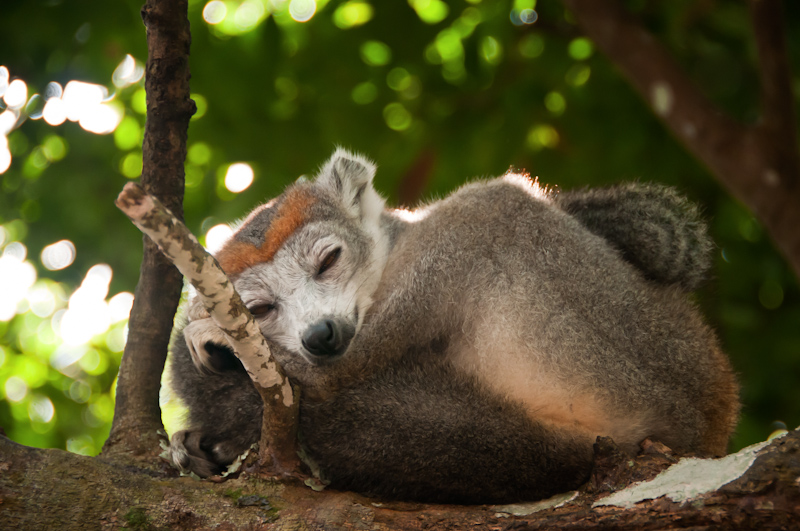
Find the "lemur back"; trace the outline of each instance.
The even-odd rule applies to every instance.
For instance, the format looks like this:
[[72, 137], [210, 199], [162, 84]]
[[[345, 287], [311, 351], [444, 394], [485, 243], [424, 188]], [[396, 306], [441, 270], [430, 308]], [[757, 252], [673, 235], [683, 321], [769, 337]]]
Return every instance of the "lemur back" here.
[[[277, 360], [303, 391], [300, 418], [301, 441], [333, 486], [392, 498], [480, 503], [540, 498], [580, 485], [591, 469], [591, 445], [599, 434], [633, 451], [645, 437], [655, 437], [680, 452], [723, 454], [738, 413], [737, 384], [714, 336], [684, 295], [705, 273], [710, 245], [696, 211], [666, 188], [629, 186], [598, 192], [549, 193], [519, 174], [467, 185], [450, 196], [413, 212], [387, 210], [372, 187], [373, 164], [339, 149], [313, 182], [296, 183], [279, 199], [253, 212], [218, 256], [261, 326]], [[178, 465], [203, 475], [214, 474], [259, 437], [260, 399], [218, 332], [197, 308], [189, 311], [190, 323], [174, 344], [171, 368], [173, 387], [190, 408], [189, 429], [173, 436], [173, 455]], [[660, 246], [636, 232], [639, 226], [645, 235], [668, 234]], [[656, 216], [646, 209], [648, 202], [659, 208]]]

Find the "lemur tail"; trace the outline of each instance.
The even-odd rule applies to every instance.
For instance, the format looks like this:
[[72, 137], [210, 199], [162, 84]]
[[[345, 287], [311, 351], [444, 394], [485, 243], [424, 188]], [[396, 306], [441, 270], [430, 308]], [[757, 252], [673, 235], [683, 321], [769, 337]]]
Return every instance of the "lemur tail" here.
[[665, 284], [677, 284], [687, 291], [692, 291], [700, 287], [707, 278], [710, 267], [713, 244], [697, 207], [672, 189], [661, 185], [631, 183], [606, 189], [580, 190], [558, 193], [554, 200], [562, 209], [574, 216], [592, 232], [604, 238], [622, 253], [624, 258], [644, 272], [649, 279]]

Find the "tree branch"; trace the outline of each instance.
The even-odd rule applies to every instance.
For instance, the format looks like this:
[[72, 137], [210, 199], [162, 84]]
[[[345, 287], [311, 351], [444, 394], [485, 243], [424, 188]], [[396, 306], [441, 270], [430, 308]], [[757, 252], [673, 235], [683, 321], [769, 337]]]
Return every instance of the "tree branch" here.
[[796, 274], [800, 276], [800, 219], [800, 160], [797, 149], [787, 63], [778, 0], [751, 0], [760, 56], [765, 119], [761, 127], [746, 127], [721, 112], [694, 84], [660, 43], [642, 25], [616, 1], [563, 0], [565, 4], [574, 14], [586, 33], [620, 70], [624, 76], [689, 152], [705, 164], [718, 181], [756, 214], [792, 266]]
[[148, 236], [156, 243], [161, 251], [193, 285], [213, 321], [226, 334], [228, 341], [250, 376], [264, 401], [260, 458], [265, 472], [275, 476], [296, 474], [299, 469], [296, 440], [297, 415], [299, 410], [299, 395], [294, 392], [288, 379], [275, 361], [257, 324], [214, 257], [207, 253], [185, 226], [155, 198], [147, 194], [140, 186], [131, 182], [126, 185], [116, 202], [117, 206]]
[[[159, 452], [158, 432], [163, 430], [159, 402], [160, 377], [164, 367], [174, 317], [182, 288], [182, 276], [161, 254], [148, 238], [143, 238], [143, 258], [129, 323], [129, 334], [119, 370], [114, 418], [110, 435], [103, 448], [103, 454], [128, 453], [151, 456]], [[146, 190], [158, 197], [179, 217], [183, 216], [184, 169], [188, 123], [196, 108], [190, 97], [188, 56], [191, 37], [187, 15], [188, 0], [148, 0], [141, 13], [147, 32], [148, 54], [146, 69], [147, 116], [143, 146], [143, 171], [141, 181]]]

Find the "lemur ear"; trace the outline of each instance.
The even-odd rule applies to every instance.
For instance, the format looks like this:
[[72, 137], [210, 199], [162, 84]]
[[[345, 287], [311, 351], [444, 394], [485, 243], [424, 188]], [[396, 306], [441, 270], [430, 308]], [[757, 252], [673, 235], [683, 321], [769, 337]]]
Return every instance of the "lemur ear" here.
[[329, 189], [335, 197], [341, 201], [342, 205], [347, 211], [360, 218], [371, 217], [378, 214], [383, 208], [384, 201], [375, 191], [372, 185], [372, 181], [375, 175], [376, 165], [364, 157], [338, 148], [322, 168], [316, 179], [317, 184]]

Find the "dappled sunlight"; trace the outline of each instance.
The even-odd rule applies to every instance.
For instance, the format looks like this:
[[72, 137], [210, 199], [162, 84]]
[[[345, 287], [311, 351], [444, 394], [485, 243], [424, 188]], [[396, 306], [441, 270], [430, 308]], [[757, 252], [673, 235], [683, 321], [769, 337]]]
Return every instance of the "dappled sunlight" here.
[[[69, 81], [63, 89], [59, 82], [49, 82], [42, 94], [34, 94], [28, 97], [28, 85], [21, 79], [10, 80], [10, 74], [7, 67], [0, 65], [0, 96], [6, 108], [0, 115], [0, 174], [6, 172], [12, 163], [12, 154], [9, 148], [7, 136], [27, 118], [34, 120], [42, 119], [48, 125], [59, 126], [67, 121], [76, 122], [85, 130], [95, 134], [103, 135], [113, 133], [124, 117], [124, 106], [115, 100], [115, 94], [110, 95], [107, 86], [75, 80]], [[140, 82], [144, 73], [144, 67], [128, 53], [112, 74], [112, 82], [115, 87], [121, 88]], [[40, 157], [41, 161], [37, 165], [40, 171], [48, 165], [53, 159], [49, 157], [45, 160]]]
[[59, 333], [64, 342], [68, 345], [75, 346], [87, 343], [91, 338], [108, 330], [111, 323], [110, 313], [105, 299], [107, 295], [112, 275], [111, 268], [103, 263], [91, 268], [87, 273], [81, 285], [70, 297], [68, 309], [61, 319]]

